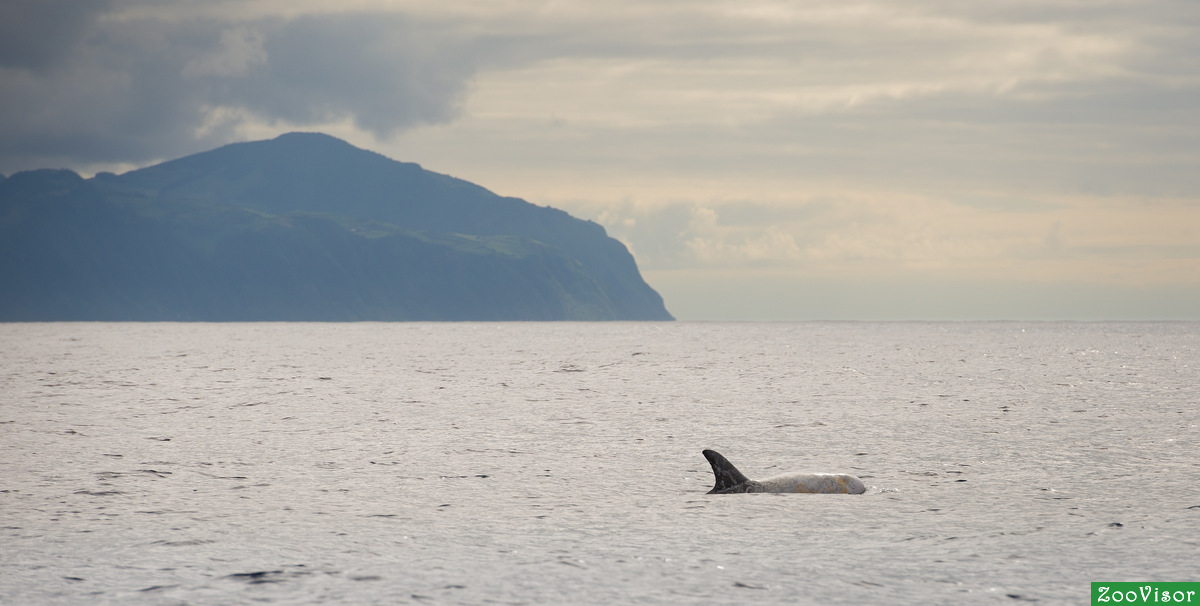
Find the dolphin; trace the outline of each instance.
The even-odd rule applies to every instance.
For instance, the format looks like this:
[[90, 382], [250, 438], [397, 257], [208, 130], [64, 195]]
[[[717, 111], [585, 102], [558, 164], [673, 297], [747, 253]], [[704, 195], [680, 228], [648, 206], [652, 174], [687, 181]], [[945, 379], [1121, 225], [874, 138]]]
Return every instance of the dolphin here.
[[703, 454], [712, 467], [715, 478], [715, 485], [708, 494], [761, 493], [791, 493], [862, 494], [866, 489], [861, 479], [852, 475], [844, 474], [813, 474], [793, 473], [780, 475], [757, 481], [749, 479], [720, 454], [712, 450], [704, 450]]

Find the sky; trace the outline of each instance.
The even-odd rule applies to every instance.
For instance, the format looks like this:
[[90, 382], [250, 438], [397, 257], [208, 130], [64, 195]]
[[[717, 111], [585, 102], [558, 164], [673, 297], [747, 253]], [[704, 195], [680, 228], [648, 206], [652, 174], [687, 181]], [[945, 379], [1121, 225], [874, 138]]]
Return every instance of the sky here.
[[238, 0], [0, 0], [0, 174], [44, 167], [120, 172], [237, 141], [263, 139], [296, 130], [325, 132], [385, 155], [595, 221], [631, 249], [645, 278], [679, 320], [1008, 320], [1200, 319], [1200, 2], [1155, 0], [913, 1], [607, 0], [603, 2], [499, 0]]

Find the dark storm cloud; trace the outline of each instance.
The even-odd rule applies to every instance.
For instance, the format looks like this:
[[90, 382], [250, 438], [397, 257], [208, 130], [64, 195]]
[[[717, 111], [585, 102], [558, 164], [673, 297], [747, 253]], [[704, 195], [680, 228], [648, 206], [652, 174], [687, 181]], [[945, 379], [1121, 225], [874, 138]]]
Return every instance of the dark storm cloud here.
[[[514, 106], [546, 107], [602, 124], [586, 145], [553, 152], [555, 159], [590, 153], [610, 142], [617, 159], [664, 142], [646, 161], [670, 170], [742, 165], [866, 178], [915, 175], [924, 180], [992, 173], [1003, 179], [1031, 174], [1016, 157], [1036, 158], [1049, 150], [1071, 162], [1097, 162], [1100, 181], [1133, 176], [1156, 183], [1182, 178], [1181, 192], [1193, 187], [1187, 164], [1161, 157], [1195, 152], [1200, 64], [1200, 5], [1192, 1], [1150, 3], [1057, 1], [862, 3], [613, 2], [602, 5], [518, 2], [472, 5], [410, 3], [408, 13], [364, 10], [285, 16], [290, 3], [165, 3], [134, 0], [10, 0], [0, 5], [0, 173], [35, 166], [147, 161], [195, 151], [238, 138], [236, 127], [281, 122], [302, 127], [345, 119], [383, 139], [416, 125], [452, 121], [475, 74], [547, 64], [613, 79], [609, 86], [580, 79], [575, 89], [608, 93], [614, 104], [569, 98], [552, 108], [557, 75], [527, 82], [511, 96]], [[494, 125], [506, 147], [529, 138], [528, 125], [509, 120]], [[614, 127], [602, 118], [620, 110], [633, 117]], [[1139, 157], [1115, 173], [1107, 166], [1132, 152]], [[513, 108], [486, 106], [483, 114], [502, 115]], [[1140, 167], [1150, 165], [1169, 172], [1147, 176]], [[976, 160], [962, 170], [934, 169]]]
[[0, 67], [10, 67], [41, 70], [52, 67], [62, 61], [74, 51], [82, 36], [97, 14], [104, 13], [112, 4], [104, 0], [7, 0], [0, 4]]
[[41, 166], [75, 166], [92, 162], [140, 162], [187, 153], [230, 140], [231, 130], [247, 119], [265, 122], [284, 121], [301, 125], [351, 118], [358, 127], [385, 136], [412, 125], [443, 121], [455, 116], [465, 85], [476, 69], [478, 52], [467, 41], [446, 28], [392, 14], [349, 14], [258, 19], [233, 23], [210, 19], [167, 20], [106, 15], [91, 2], [55, 2], [4, 5], [0, 54], [0, 173]]
[[267, 29], [263, 42], [264, 61], [250, 70], [246, 77], [227, 79], [222, 102], [266, 116], [302, 123], [319, 121], [350, 113], [359, 127], [385, 136], [413, 124], [443, 121], [453, 117], [459, 96], [476, 63], [466, 41], [454, 40], [452, 32], [433, 33], [399, 17], [348, 15], [298, 18]]

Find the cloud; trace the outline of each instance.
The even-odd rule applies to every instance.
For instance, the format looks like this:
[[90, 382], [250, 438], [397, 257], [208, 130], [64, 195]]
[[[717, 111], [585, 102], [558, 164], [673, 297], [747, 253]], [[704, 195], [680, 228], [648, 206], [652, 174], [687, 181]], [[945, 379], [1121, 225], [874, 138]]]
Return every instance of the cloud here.
[[944, 0], [903, 3], [819, 0], [797, 3], [710, 0], [642, 2], [510, 1], [431, 3], [414, 0], [345, 2], [277, 1], [12, 0], [0, 8], [0, 172], [53, 162], [140, 161], [169, 157], [239, 138], [250, 126], [313, 127], [342, 122], [383, 142], [421, 126], [474, 118], [468, 138], [479, 139], [480, 128], [529, 149], [539, 143], [540, 120], [553, 122], [557, 139], [578, 143], [551, 152], [562, 159], [604, 164], [603, 154], [644, 155], [655, 169], [678, 171], [721, 163], [766, 166], [790, 163], [810, 172], [854, 178], [905, 178], [943, 161], [977, 163], [945, 172], [971, 178], [984, 172], [1001, 181], [1029, 167], [1011, 159], [1034, 150], [1097, 162], [1095, 170], [1052, 170], [1079, 182], [1099, 174], [1098, 189], [1115, 187], [1138, 171], [1120, 169], [1122, 152], [1154, 153], [1154, 176], [1139, 178], [1172, 193], [1194, 187], [1189, 164], [1162, 157], [1162, 150], [1196, 153], [1197, 61], [1197, 12], [1187, 1], [1079, 3], [1071, 0], [966, 4]]
[[[848, 185], [966, 196], [980, 190], [1016, 200], [1034, 192], [1058, 194], [1189, 196], [1200, 194], [1200, 36], [1196, 9], [1181, 1], [1080, 3], [1064, 1], [969, 4], [954, 2], [676, 2], [583, 4], [568, 2], [546, 4], [508, 3], [499, 16], [474, 24], [476, 34], [503, 38], [474, 77], [463, 114], [455, 121], [404, 133], [394, 149], [494, 184], [504, 184], [515, 173], [587, 172], [626, 182], [667, 175], [673, 180], [751, 180]], [[541, 184], [535, 176], [509, 189], [514, 195], [531, 195]], [[575, 179], [579, 191], [603, 186]]]
[[98, 162], [135, 162], [172, 157], [236, 139], [237, 128], [251, 122], [312, 125], [348, 119], [361, 129], [385, 137], [414, 125], [449, 120], [456, 116], [467, 84], [479, 64], [482, 50], [443, 26], [391, 13], [357, 13], [256, 18], [232, 22], [208, 17], [165, 19], [84, 2], [20, 3], [5, 7], [5, 29], [23, 34], [0, 45], [0, 171], [47, 165]]
[[191, 59], [185, 65], [181, 73], [184, 78], [211, 76], [228, 77], [243, 77], [248, 75], [250, 68], [265, 65], [267, 61], [267, 54], [264, 48], [262, 32], [244, 27], [236, 27], [222, 31], [218, 45], [209, 51]]
[[96, 17], [109, 9], [113, 2], [104, 0], [8, 0], [0, 5], [0, 67], [43, 70], [55, 68], [76, 50], [80, 40]]
[[1200, 165], [1200, 6], [1193, 0], [1005, 0], [1000, 2], [844, 0], [612, 0], [600, 3], [577, 0], [345, 0], [10, 0], [0, 5], [0, 171], [111, 162], [143, 164], [237, 140], [301, 128], [325, 129], [365, 147], [596, 220], [630, 246], [644, 270], [715, 292], [710, 276], [787, 276], [795, 280], [833, 280], [1023, 281], [1031, 287], [1070, 279], [1093, 284], [1195, 285], [1200, 275]]
[[[1196, 225], [1200, 225], [1200, 206], [1190, 199], [1162, 199], [1150, 204], [1138, 199], [1107, 198], [1101, 205], [1091, 196], [1051, 197], [1008, 206], [989, 204], [962, 204], [953, 198], [875, 190], [812, 194], [794, 193], [794, 199], [760, 203], [716, 200], [663, 204], [606, 204], [598, 219], [613, 236], [629, 244], [643, 270], [654, 272], [767, 269], [786, 272], [795, 279], [862, 279], [1009, 280], [1050, 283], [1063, 280], [1111, 284], [1200, 284], [1200, 245], [1196, 245]], [[576, 210], [587, 217], [586, 205]]]

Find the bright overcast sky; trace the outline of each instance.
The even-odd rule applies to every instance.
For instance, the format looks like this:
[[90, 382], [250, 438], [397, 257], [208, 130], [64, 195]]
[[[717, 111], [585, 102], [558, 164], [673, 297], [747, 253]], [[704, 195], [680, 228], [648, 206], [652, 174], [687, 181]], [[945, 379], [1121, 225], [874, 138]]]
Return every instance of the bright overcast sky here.
[[631, 249], [645, 277], [679, 319], [1200, 319], [1200, 2], [1075, 0], [1002, 1], [918, 0], [900, 2], [711, 0], [481, 1], [199, 1], [3, 0], [0, 4], [0, 173], [42, 167], [121, 171], [240, 140], [269, 138], [291, 130], [320, 130], [383, 154], [598, 222]]

